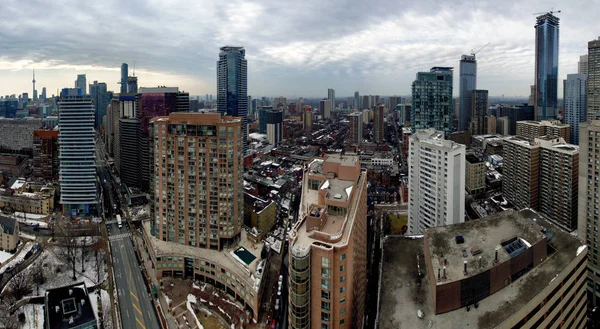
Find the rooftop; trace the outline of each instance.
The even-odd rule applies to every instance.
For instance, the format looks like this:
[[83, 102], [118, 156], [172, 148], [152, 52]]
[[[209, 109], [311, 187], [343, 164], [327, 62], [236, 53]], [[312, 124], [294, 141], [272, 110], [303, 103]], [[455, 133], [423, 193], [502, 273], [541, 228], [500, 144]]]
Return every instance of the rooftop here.
[[[498, 326], [533, 299], [538, 294], [571, 262], [581, 249], [581, 243], [573, 236], [555, 227], [544, 220], [535, 212], [527, 209], [519, 212], [505, 211], [479, 220], [453, 225], [463, 229], [461, 233], [465, 237], [466, 243], [475, 236], [475, 240], [484, 238], [497, 242], [501, 241], [501, 237], [496, 235], [500, 232], [501, 236], [509, 236], [509, 230], [523, 233], [524, 240], [539, 238], [539, 233], [523, 226], [523, 223], [535, 222], [545, 229], [552, 238], [549, 244], [554, 253], [534, 269], [504, 288], [480, 301], [477, 309], [473, 308], [469, 311], [464, 308], [436, 315], [429, 281], [427, 263], [424, 256], [424, 240], [423, 236], [413, 237], [387, 237], [384, 241], [382, 260], [381, 292], [379, 298], [379, 329], [416, 329], [493, 328]], [[447, 247], [457, 249], [453, 237], [439, 240], [447, 242]], [[424, 319], [418, 319], [417, 314], [418, 309], [425, 313]], [[445, 226], [445, 233], [449, 234], [455, 228]], [[495, 242], [481, 242], [490, 245]], [[463, 278], [462, 267], [459, 275]], [[494, 257], [487, 253], [486, 258]], [[478, 238], [475, 233], [483, 234]], [[464, 231], [472, 231], [469, 235]], [[469, 258], [473, 258], [468, 250]]]
[[17, 222], [17, 220], [13, 218], [2, 216], [0, 214], [0, 225], [5, 233], [10, 235], [14, 234], [15, 227]]
[[46, 315], [45, 320], [48, 325], [44, 328], [57, 329], [80, 328], [87, 328], [93, 324], [97, 326], [97, 320], [91, 304], [87, 289], [84, 282], [47, 290], [45, 296]]

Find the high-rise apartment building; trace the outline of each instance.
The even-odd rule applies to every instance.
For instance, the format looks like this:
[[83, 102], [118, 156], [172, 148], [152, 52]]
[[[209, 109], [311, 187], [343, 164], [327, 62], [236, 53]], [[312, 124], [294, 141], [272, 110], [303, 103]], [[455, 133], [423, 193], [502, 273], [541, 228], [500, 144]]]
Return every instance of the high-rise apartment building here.
[[68, 215], [89, 214], [94, 214], [97, 210], [98, 201], [96, 185], [95, 148], [94, 107], [91, 98], [83, 94], [83, 90], [79, 88], [72, 89], [64, 88], [61, 93], [59, 101], [59, 159], [60, 203], [63, 208], [63, 213]]
[[570, 126], [570, 143], [578, 145], [579, 143], [579, 123], [587, 120], [587, 74], [568, 74], [566, 82], [564, 100], [565, 98], [565, 107], [564, 122]]
[[87, 94], [87, 90], [86, 75], [84, 74], [78, 74], [75, 83], [74, 87], [82, 90], [82, 94], [85, 95]]
[[121, 94], [127, 93], [127, 88], [128, 68], [128, 64], [126, 63], [122, 63], [121, 67], [120, 92]]
[[360, 112], [354, 112], [348, 115], [349, 125], [348, 139], [348, 143], [353, 144], [360, 145], [363, 139], [363, 114]]
[[408, 231], [412, 234], [422, 234], [425, 228], [440, 226], [463, 222], [465, 217], [465, 178], [466, 168], [465, 159], [466, 149], [464, 145], [445, 139], [444, 132], [432, 129], [418, 130], [409, 137], [409, 203], [408, 207], [409, 219]]
[[[600, 178], [600, 164], [597, 160], [600, 156], [600, 120], [592, 120], [580, 124], [580, 147], [578, 175], [579, 175], [578, 186], [578, 221], [577, 226], [579, 239], [585, 242], [588, 247], [588, 282], [592, 282], [587, 287], [589, 297], [588, 302], [592, 308], [600, 305], [600, 253], [598, 245], [600, 226], [600, 216], [597, 211], [600, 206], [600, 200], [597, 183]], [[590, 65], [593, 57], [590, 55]], [[590, 74], [592, 69], [592, 64], [590, 66]]]
[[94, 83], [89, 85], [89, 93], [92, 99], [94, 105], [95, 111], [95, 128], [99, 129], [102, 123], [102, 118], [106, 115], [107, 107], [112, 97], [112, 92], [108, 92], [106, 83], [102, 82], [94, 81]]
[[22, 119], [4, 118], [0, 118], [0, 153], [30, 153], [33, 148], [33, 139], [34, 131], [42, 128], [42, 120], [39, 118], [27, 117]]
[[231, 116], [242, 118], [243, 142], [244, 154], [247, 149], [248, 130], [247, 123], [247, 113], [248, 109], [247, 98], [247, 62], [245, 58], [245, 49], [242, 47], [235, 47], [228, 46], [220, 48], [219, 59], [217, 63], [217, 108], [218, 112]]
[[559, 18], [550, 13], [536, 17], [535, 34], [535, 99], [535, 120], [549, 120], [556, 119], [558, 112], [558, 67], [559, 45]]
[[588, 56], [587, 54], [585, 55], [581, 55], [578, 64], [578, 74], [588, 74]]
[[131, 76], [127, 78], [127, 83], [126, 92], [135, 94], [138, 93], [138, 81], [137, 77], [133, 76]]
[[578, 146], [566, 143], [563, 138], [554, 138], [550, 139], [539, 139], [535, 140], [540, 144], [540, 186], [539, 191], [540, 195], [539, 208], [540, 212], [549, 220], [564, 230], [570, 232], [577, 229], [578, 186], [579, 148]]
[[588, 120], [594, 120], [600, 117], [600, 37], [599, 39], [588, 42], [588, 65], [587, 88], [587, 114]]
[[568, 124], [564, 124], [557, 120], [545, 120], [540, 122], [536, 121], [526, 121], [517, 121], [516, 126], [516, 135], [525, 138], [532, 139], [544, 136], [547, 136], [557, 138], [564, 138], [568, 142], [570, 142], [570, 132], [571, 128]]
[[57, 180], [59, 177], [59, 156], [58, 137], [59, 133], [58, 130], [35, 130], [33, 133], [33, 174], [37, 177], [41, 177], [48, 180]]
[[270, 144], [274, 145], [278, 145], [282, 141], [283, 137], [283, 110], [279, 109], [266, 112], [266, 130], [267, 138]]
[[307, 134], [310, 134], [312, 130], [312, 123], [313, 119], [312, 114], [312, 109], [309, 105], [305, 105], [304, 107], [303, 118], [303, 128]]
[[360, 100], [360, 96], [359, 91], [355, 91], [354, 94], [354, 100], [353, 109], [359, 110], [363, 110], [361, 108]]
[[470, 123], [473, 117], [472, 98], [474, 96], [473, 92], [476, 88], [477, 84], [477, 63], [475, 55], [462, 55], [460, 61], [459, 84], [460, 82], [459, 99], [458, 131], [463, 131], [470, 128]]
[[470, 126], [466, 128], [468, 128], [471, 132], [472, 135], [480, 135], [486, 133], [485, 118], [487, 114], [488, 102], [488, 90], [472, 90], [470, 110], [471, 108], [470, 119]]
[[335, 94], [335, 90], [330, 88], [329, 90], [328, 88], [328, 98], [327, 98], [329, 101], [329, 109], [328, 116], [325, 117], [325, 119], [327, 119], [331, 118], [331, 113], [335, 111], [336, 105]]
[[119, 156], [118, 168], [122, 184], [123, 183], [128, 187], [133, 187], [142, 188], [142, 175], [140, 175], [141, 160], [141, 147], [140, 147], [142, 131], [141, 130], [141, 122], [138, 117], [132, 116], [134, 117], [121, 117], [119, 120], [119, 128], [118, 133], [119, 139], [119, 146], [118, 150]]
[[323, 117], [323, 119], [330, 119], [331, 117], [331, 101], [328, 99], [323, 99], [325, 100], [320, 100], [319, 107], [320, 112]]
[[378, 106], [375, 106], [374, 111], [373, 137], [373, 141], [378, 144], [385, 144], [385, 133], [384, 108], [383, 104]]
[[357, 156], [329, 155], [324, 159], [317, 159], [311, 162], [305, 171], [298, 220], [291, 230], [289, 240], [289, 327], [294, 329], [315, 328], [363, 328], [365, 308], [367, 261], [367, 171], [361, 169], [360, 162]]
[[527, 208], [538, 209], [539, 201], [539, 179], [540, 151], [539, 144], [530, 138], [520, 137], [517, 136], [504, 141], [503, 150], [503, 156], [504, 160], [503, 167], [503, 180], [502, 187], [503, 195], [519, 209]]
[[419, 129], [433, 128], [434, 130], [443, 131], [446, 138], [448, 138], [451, 131], [452, 106], [453, 78], [453, 68], [447, 67], [434, 67], [428, 72], [418, 72], [416, 79], [412, 84], [412, 106], [410, 118], [411, 120], [411, 130], [414, 132]]

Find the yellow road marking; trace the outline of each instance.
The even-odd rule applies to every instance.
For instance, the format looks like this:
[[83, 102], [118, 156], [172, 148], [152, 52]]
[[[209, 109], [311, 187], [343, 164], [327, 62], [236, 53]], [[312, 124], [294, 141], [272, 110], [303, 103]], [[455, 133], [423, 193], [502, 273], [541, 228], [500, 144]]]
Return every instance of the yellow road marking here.
[[139, 315], [143, 315], [141, 311], [136, 305], [132, 303], [132, 305], [136, 311], [139, 311], [137, 312], [141, 314]]
[[138, 318], [136, 316], [136, 321], [143, 329], [147, 329], [146, 328]]
[[131, 296], [134, 297], [139, 303], [139, 300], [137, 296], [131, 291], [130, 292]]

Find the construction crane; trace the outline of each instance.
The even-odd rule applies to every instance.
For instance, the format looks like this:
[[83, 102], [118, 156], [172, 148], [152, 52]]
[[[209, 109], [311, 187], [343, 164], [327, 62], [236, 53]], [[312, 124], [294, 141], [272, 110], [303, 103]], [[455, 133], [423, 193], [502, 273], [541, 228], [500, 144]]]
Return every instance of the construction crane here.
[[487, 44], [482, 47], [478, 48], [480, 49], [474, 50], [476, 49], [471, 49], [471, 55], [474, 56], [479, 52], [485, 48], [492, 43], [490, 42], [487, 43]]
[[554, 11], [554, 9], [553, 7], [550, 11], [546, 12], [540, 12], [532, 14], [534, 15], [539, 15], [548, 14], [561, 13], [561, 10]]

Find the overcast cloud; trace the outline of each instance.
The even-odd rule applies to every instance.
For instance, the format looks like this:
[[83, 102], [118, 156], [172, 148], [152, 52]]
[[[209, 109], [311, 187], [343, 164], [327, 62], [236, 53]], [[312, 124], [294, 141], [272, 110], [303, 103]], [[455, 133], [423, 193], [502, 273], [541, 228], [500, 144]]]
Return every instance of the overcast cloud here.
[[[408, 95], [416, 73], [434, 66], [454, 66], [457, 75], [460, 56], [491, 42], [478, 56], [478, 88], [490, 90], [491, 95], [528, 96], [534, 73], [534, 12], [546, 11], [561, 4], [559, 72], [561, 80], [569, 73], [576, 73], [579, 55], [587, 53], [587, 42], [600, 35], [600, 21], [596, 19], [600, 6], [596, 1], [577, 0], [566, 2], [532, 1], [463, 1], [455, 0], [396, 1], [390, 0], [354, 1], [339, 0], [263, 1], [131, 0], [74, 1], [66, 0], [1, 0], [0, 5], [0, 95], [31, 92], [31, 70], [35, 67], [38, 93], [45, 86], [50, 94], [56, 93], [57, 88], [72, 87], [77, 74], [85, 73], [89, 84], [94, 80], [107, 82], [109, 89], [118, 90], [120, 64], [127, 61], [132, 69], [134, 60], [140, 86], [175, 85], [193, 94], [216, 94], [215, 69], [219, 48], [224, 45], [243, 45], [246, 49], [249, 71], [249, 95], [324, 97], [328, 87], [336, 88], [336, 96], [349, 96], [356, 89], [362, 94]], [[459, 85], [455, 79], [455, 95]]]

